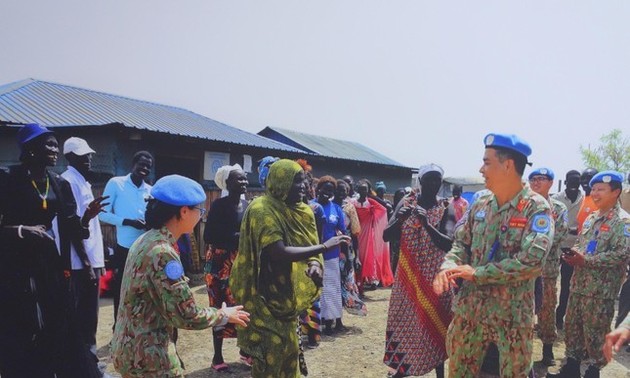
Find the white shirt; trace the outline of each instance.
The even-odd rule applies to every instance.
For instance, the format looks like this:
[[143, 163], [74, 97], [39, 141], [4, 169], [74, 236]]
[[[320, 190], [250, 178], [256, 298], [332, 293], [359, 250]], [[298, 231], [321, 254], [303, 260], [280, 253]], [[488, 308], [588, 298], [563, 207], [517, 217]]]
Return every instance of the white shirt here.
[[[68, 169], [61, 175], [65, 180], [69, 182], [77, 205], [77, 216], [82, 217], [90, 202], [94, 200], [91, 185], [74, 167], [68, 165]], [[84, 239], [83, 242], [89, 262], [93, 268], [101, 268], [105, 266], [104, 261], [104, 250], [102, 233], [98, 217], [95, 217], [89, 221], [89, 229], [90, 235], [88, 239]], [[71, 266], [73, 270], [78, 270], [83, 269], [83, 265], [73, 245], [71, 247]]]

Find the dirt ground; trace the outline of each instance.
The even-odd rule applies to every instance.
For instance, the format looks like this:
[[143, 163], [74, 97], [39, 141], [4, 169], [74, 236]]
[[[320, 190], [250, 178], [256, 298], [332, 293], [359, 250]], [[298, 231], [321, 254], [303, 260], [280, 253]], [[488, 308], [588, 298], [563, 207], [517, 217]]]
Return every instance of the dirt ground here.
[[[366, 301], [369, 313], [367, 317], [360, 317], [344, 313], [344, 324], [351, 329], [347, 334], [336, 337], [324, 336], [319, 348], [305, 351], [310, 377], [326, 378], [367, 377], [386, 377], [388, 369], [382, 362], [385, 330], [390, 289], [380, 289], [366, 293]], [[239, 360], [235, 339], [227, 339], [224, 344], [224, 359], [230, 366], [230, 372], [215, 372], [210, 366], [213, 351], [211, 330], [191, 331], [180, 330], [178, 346], [179, 353], [186, 366], [186, 377], [197, 378], [207, 377], [238, 378], [250, 377], [249, 369]], [[111, 331], [113, 320], [113, 307], [111, 299], [101, 299], [100, 318], [97, 340], [101, 361], [107, 364], [107, 373], [112, 377], [120, 377], [115, 372], [110, 361], [108, 344], [111, 339]], [[630, 378], [630, 353], [624, 351], [617, 355], [615, 360], [602, 371], [602, 377], [623, 378]], [[199, 304], [207, 304], [206, 289], [202, 286], [196, 286], [192, 289]], [[557, 359], [556, 367], [560, 365], [564, 352], [564, 344], [562, 338], [554, 347], [554, 352]], [[534, 361], [540, 360], [542, 346], [536, 338], [534, 348]], [[544, 377], [547, 368], [535, 365], [537, 377]], [[423, 377], [435, 377], [434, 372]]]

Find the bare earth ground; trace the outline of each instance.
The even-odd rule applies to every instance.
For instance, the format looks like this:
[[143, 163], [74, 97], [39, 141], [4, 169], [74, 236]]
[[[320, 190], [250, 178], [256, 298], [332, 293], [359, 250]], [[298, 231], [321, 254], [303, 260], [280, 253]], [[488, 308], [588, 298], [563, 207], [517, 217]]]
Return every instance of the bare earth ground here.
[[[366, 301], [369, 313], [367, 317], [360, 317], [344, 313], [344, 324], [350, 328], [350, 332], [338, 337], [324, 336], [319, 348], [305, 351], [310, 377], [342, 378], [349, 377], [386, 377], [388, 369], [382, 362], [388, 302], [391, 290], [387, 289], [366, 292]], [[250, 377], [249, 370], [239, 359], [235, 339], [227, 339], [224, 344], [224, 358], [230, 366], [230, 372], [216, 372], [211, 369], [210, 364], [213, 353], [211, 330], [197, 331], [179, 331], [178, 351], [186, 367], [186, 376], [193, 378], [211, 377], [234, 378], [243, 378]], [[107, 373], [114, 377], [120, 377], [115, 372], [110, 361], [108, 344], [111, 338], [111, 329], [113, 321], [113, 307], [111, 299], [101, 299], [100, 318], [97, 340], [101, 361], [107, 363]], [[617, 355], [615, 360], [602, 371], [602, 377], [623, 378], [630, 378], [630, 353], [623, 351]], [[198, 303], [203, 305], [208, 303], [205, 286], [195, 286], [193, 290]], [[553, 347], [557, 360], [556, 367], [560, 364], [560, 359], [564, 354], [564, 344], [562, 340]], [[534, 345], [534, 361], [540, 360], [542, 346], [537, 338]], [[547, 368], [535, 365], [537, 377], [544, 377]], [[423, 377], [435, 377], [434, 372]]]

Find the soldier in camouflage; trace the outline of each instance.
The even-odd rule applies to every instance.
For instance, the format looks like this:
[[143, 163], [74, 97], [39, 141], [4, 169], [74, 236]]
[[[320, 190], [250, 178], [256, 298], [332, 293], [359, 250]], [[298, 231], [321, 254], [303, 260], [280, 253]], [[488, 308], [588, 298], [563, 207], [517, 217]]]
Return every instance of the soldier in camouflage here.
[[571, 283], [569, 301], [565, 324], [565, 338], [567, 362], [557, 374], [548, 373], [548, 377], [575, 377], [580, 375], [580, 364], [584, 357], [589, 365], [583, 377], [590, 378], [599, 377], [601, 368], [607, 364], [602, 350], [606, 335], [609, 331], [614, 312], [614, 303], [623, 280], [630, 255], [630, 216], [620, 206], [618, 200], [622, 187], [623, 175], [615, 171], [604, 171], [595, 175], [590, 182], [592, 199], [599, 209], [588, 216], [583, 225], [576, 244], [571, 250], [563, 253], [562, 258], [575, 268]]
[[482, 166], [480, 170], [491, 193], [481, 197], [474, 203], [463, 225], [457, 229], [452, 249], [446, 256], [440, 272], [433, 283], [435, 291], [439, 294], [449, 289], [459, 277], [464, 280], [454, 305], [454, 318], [447, 332], [447, 350], [449, 354], [449, 377], [477, 377], [489, 346], [494, 343], [499, 353], [500, 376], [526, 377], [531, 370], [534, 306], [534, 279], [541, 275], [543, 262], [551, 246], [554, 230], [549, 202], [522, 184], [521, 178], [532, 148], [515, 135], [488, 134], [485, 139], [486, 148]]
[[549, 201], [552, 207], [552, 213], [555, 230], [553, 243], [548, 255], [543, 266], [542, 275], [542, 305], [538, 314], [538, 335], [543, 343], [543, 357], [541, 362], [545, 365], [550, 366], [554, 364], [553, 345], [557, 338], [556, 322], [555, 317], [555, 310], [557, 302], [557, 279], [559, 275], [561, 247], [568, 232], [568, 211], [566, 206], [561, 202], [549, 196], [549, 192], [553, 184], [554, 177], [554, 172], [548, 168], [539, 168], [534, 170], [529, 174], [528, 178], [531, 189], [542, 196]]
[[198, 307], [195, 302], [177, 252], [174, 247], [180, 235], [191, 232], [205, 211], [199, 204], [205, 201], [206, 197], [202, 187], [191, 179], [172, 174], [159, 179], [151, 191], [152, 198], [148, 203], [145, 219], [151, 230], [142, 235], [130, 248], [121, 289], [121, 302], [112, 343], [112, 352], [114, 367], [124, 377], [183, 377], [183, 368], [176, 351], [173, 338], [176, 328], [201, 329], [233, 323], [246, 327], [250, 315], [242, 310], [242, 306], [228, 307], [224, 306], [220, 309]]

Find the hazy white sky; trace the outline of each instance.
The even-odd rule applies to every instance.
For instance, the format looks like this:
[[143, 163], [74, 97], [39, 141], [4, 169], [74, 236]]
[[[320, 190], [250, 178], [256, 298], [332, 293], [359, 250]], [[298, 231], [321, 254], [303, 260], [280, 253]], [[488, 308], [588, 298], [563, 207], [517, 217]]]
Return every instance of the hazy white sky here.
[[573, 168], [583, 169], [578, 146], [596, 143], [600, 136], [616, 127], [630, 134], [630, 1], [400, 1], [317, 1], [111, 0], [96, 2], [80, 0], [1, 0], [3, 31], [0, 40], [0, 84], [31, 77], [181, 107], [254, 133], [269, 125], [360, 142], [406, 165], [414, 167], [431, 161], [443, 165], [447, 176], [477, 176], [483, 152], [483, 137], [489, 132], [517, 133], [532, 145], [534, 166], [550, 166], [558, 176]]

